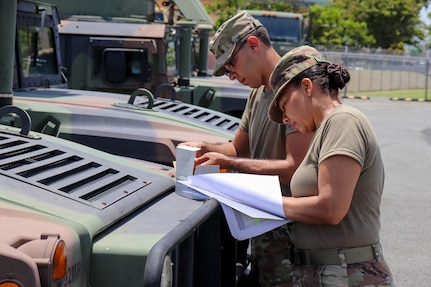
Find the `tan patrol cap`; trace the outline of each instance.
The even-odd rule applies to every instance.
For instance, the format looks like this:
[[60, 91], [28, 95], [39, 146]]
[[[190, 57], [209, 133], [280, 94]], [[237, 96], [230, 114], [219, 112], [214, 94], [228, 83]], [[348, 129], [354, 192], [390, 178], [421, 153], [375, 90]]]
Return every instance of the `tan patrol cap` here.
[[242, 11], [222, 24], [215, 34], [209, 45], [211, 52], [216, 56], [216, 62], [213, 74], [215, 76], [223, 76], [226, 72], [224, 66], [230, 59], [237, 43], [241, 43], [244, 38], [258, 28], [262, 26], [261, 22], [254, 18], [248, 13], [246, 11]]

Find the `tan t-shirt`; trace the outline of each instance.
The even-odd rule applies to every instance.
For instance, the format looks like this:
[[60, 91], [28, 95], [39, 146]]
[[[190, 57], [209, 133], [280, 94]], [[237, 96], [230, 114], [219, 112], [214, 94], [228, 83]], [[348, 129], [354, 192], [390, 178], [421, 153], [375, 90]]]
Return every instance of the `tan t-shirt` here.
[[316, 131], [304, 160], [292, 177], [291, 186], [292, 195], [296, 197], [318, 195], [318, 166], [326, 159], [335, 155], [343, 155], [348, 156], [358, 161], [362, 168], [353, 196], [349, 211], [343, 220], [337, 226], [329, 225], [312, 225], [296, 222], [292, 229], [291, 239], [297, 248], [308, 249], [357, 247], [379, 242], [380, 220], [380, 205], [384, 182], [384, 167], [376, 137], [371, 125], [364, 115], [358, 110], [344, 104], [339, 106], [326, 117]]
[[[252, 91], [246, 105], [239, 127], [241, 129], [249, 134], [249, 144], [252, 159], [286, 159], [286, 135], [296, 131], [289, 125], [278, 124], [270, 120], [268, 114], [268, 109], [271, 104], [274, 95], [272, 90], [268, 91], [264, 91], [264, 86], [261, 87]], [[286, 186], [283, 186], [283, 194], [290, 195]]]

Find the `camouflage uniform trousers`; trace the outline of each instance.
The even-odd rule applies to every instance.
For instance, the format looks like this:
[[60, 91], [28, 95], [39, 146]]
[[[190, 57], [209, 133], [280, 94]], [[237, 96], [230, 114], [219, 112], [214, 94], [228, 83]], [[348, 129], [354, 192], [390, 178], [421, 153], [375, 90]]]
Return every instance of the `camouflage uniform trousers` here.
[[369, 287], [384, 287], [389, 286], [394, 287], [395, 285], [393, 281], [391, 271], [382, 257], [380, 260], [374, 260], [360, 263], [350, 264], [345, 269], [340, 265], [327, 265], [295, 266], [293, 272], [293, 280], [296, 287]]
[[252, 273], [258, 272], [258, 282], [254, 282], [247, 286], [274, 287], [288, 287], [293, 286], [292, 279], [292, 270], [293, 268], [290, 255], [292, 244], [289, 235], [289, 225], [284, 225], [259, 236], [251, 239]]

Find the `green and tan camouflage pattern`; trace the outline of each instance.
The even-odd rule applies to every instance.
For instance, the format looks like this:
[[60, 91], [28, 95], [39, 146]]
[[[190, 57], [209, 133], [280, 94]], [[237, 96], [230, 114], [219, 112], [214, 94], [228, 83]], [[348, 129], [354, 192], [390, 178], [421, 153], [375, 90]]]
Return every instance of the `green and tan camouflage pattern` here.
[[293, 49], [281, 58], [271, 74], [270, 79], [270, 84], [274, 91], [274, 98], [269, 110], [269, 115], [272, 120], [278, 123], [282, 123], [282, 113], [277, 104], [280, 96], [282, 92], [292, 79], [299, 74], [309, 68], [321, 62], [327, 62], [322, 54], [314, 48], [310, 46], [305, 45]]
[[275, 287], [313, 287], [317, 286], [328, 287], [362, 287], [366, 286], [381, 287], [395, 287], [392, 274], [382, 254], [375, 260], [347, 265], [347, 269], [340, 265], [311, 265], [296, 266], [292, 263], [293, 259], [291, 251], [293, 245], [289, 239], [290, 230], [289, 225], [285, 225], [252, 239], [251, 248], [253, 256], [252, 261], [253, 266], [252, 271], [258, 274], [251, 274], [251, 279], [246, 286]]
[[292, 286], [292, 269], [293, 267], [290, 252], [292, 245], [289, 235], [290, 230], [289, 225], [284, 225], [280, 227], [263, 234], [257, 237], [251, 239], [251, 244], [252, 264], [254, 264], [252, 270], [258, 268], [259, 287]]
[[315, 265], [309, 266], [295, 266], [293, 272], [294, 287], [313, 287], [317, 286], [328, 287], [362, 287], [366, 286], [379, 287], [395, 287], [390, 270], [383, 257], [379, 258], [380, 259], [360, 263], [350, 264], [345, 269], [340, 265], [327, 265], [319, 266]]
[[209, 44], [210, 51], [215, 55], [216, 61], [213, 76], [220, 76], [224, 75], [226, 71], [224, 65], [227, 63], [235, 49], [236, 44], [241, 42], [245, 37], [263, 25], [258, 20], [253, 18], [250, 14], [245, 11], [242, 11], [222, 24], [216, 32]]

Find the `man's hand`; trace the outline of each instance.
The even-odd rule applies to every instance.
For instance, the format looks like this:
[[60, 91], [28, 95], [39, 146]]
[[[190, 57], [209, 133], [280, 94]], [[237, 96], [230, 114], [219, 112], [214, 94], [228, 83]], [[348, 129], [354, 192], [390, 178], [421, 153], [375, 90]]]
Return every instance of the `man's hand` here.
[[221, 169], [227, 169], [229, 168], [229, 164], [230, 158], [220, 153], [214, 152], [209, 152], [195, 159], [195, 163], [198, 165], [219, 165]]

